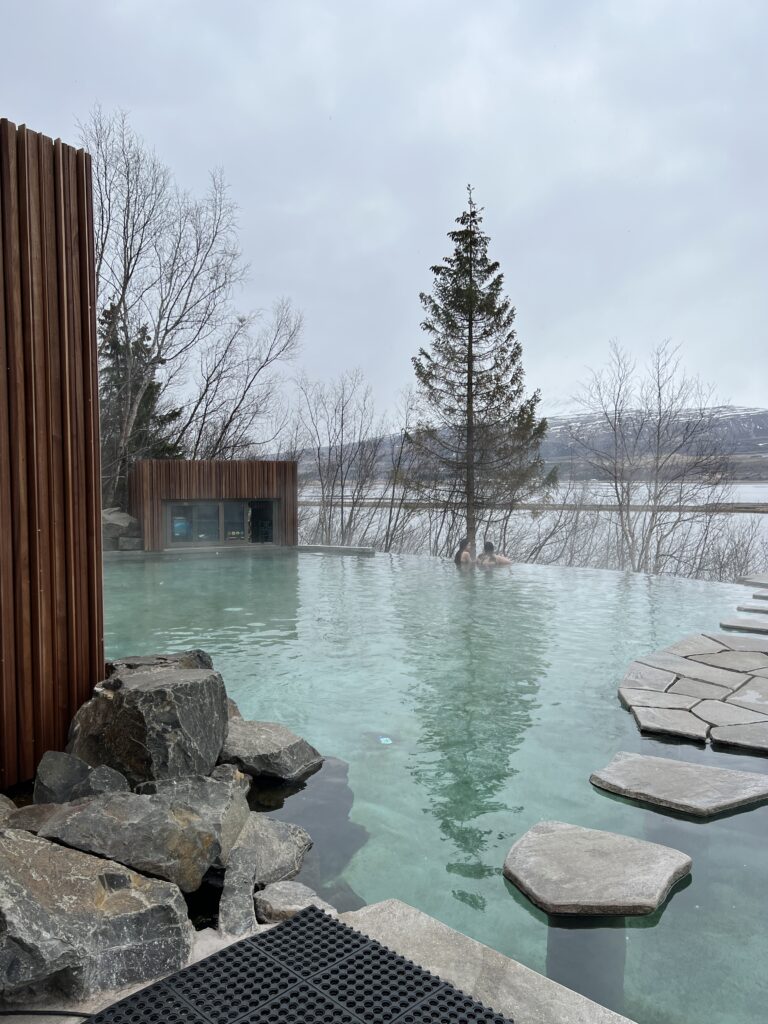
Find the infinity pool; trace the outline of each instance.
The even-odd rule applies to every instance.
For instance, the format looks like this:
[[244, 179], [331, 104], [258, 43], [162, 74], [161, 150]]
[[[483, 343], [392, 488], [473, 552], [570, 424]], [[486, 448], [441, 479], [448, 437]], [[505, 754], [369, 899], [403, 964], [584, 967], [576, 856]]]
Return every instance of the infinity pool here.
[[[744, 588], [598, 571], [521, 566], [489, 573], [457, 571], [452, 563], [417, 557], [337, 557], [313, 554], [237, 557], [229, 554], [112, 561], [104, 567], [108, 657], [200, 646], [208, 650], [245, 717], [282, 721], [334, 759], [275, 814], [307, 826], [316, 841], [309, 881], [349, 907], [394, 896], [643, 1024], [764, 1024], [768, 1010], [768, 914], [768, 806], [707, 822], [657, 813], [592, 788], [587, 777], [622, 749], [758, 771], [768, 771], [767, 760], [644, 739], [615, 699], [616, 684], [629, 660], [691, 632], [711, 629], [744, 595]], [[606, 921], [549, 919], [505, 881], [500, 869], [511, 843], [542, 817], [611, 830], [677, 847], [694, 857], [693, 877], [655, 915]]]

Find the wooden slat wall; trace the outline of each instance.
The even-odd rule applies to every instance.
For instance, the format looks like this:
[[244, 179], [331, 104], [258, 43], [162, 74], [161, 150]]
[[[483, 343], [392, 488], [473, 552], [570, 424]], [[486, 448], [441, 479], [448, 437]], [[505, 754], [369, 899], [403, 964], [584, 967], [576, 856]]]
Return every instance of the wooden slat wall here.
[[64, 747], [71, 718], [103, 674], [103, 642], [95, 287], [90, 157], [86, 153], [1, 119], [0, 132], [0, 790], [32, 776], [43, 752]]
[[231, 500], [270, 499], [279, 501], [279, 509], [276, 541], [282, 545], [296, 545], [298, 540], [297, 495], [297, 463], [292, 461], [243, 460], [228, 461], [143, 460], [135, 463], [130, 471], [128, 480], [130, 511], [142, 524], [144, 551], [158, 551], [165, 547], [163, 516], [163, 502], [171, 500]]

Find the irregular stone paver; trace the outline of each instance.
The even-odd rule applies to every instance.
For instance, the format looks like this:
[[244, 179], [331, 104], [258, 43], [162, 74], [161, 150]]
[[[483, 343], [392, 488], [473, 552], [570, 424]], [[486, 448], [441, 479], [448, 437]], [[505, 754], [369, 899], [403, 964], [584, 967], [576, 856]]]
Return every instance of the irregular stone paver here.
[[591, 915], [631, 915], [652, 913], [665, 900], [674, 884], [689, 873], [692, 862], [690, 857], [678, 850], [630, 837], [554, 821], [545, 821], [536, 825], [512, 846], [504, 862], [503, 874], [547, 913]]
[[736, 705], [743, 708], [768, 714], [768, 679], [756, 676], [729, 697], [727, 703]]
[[703, 664], [661, 651], [648, 655], [642, 659], [643, 663], [680, 675], [732, 689], [736, 688], [746, 681], [746, 677], [742, 674]]
[[630, 666], [621, 683], [621, 687], [664, 691], [675, 681], [675, 674], [645, 665], [635, 661]]
[[670, 688], [669, 692], [705, 699], [721, 700], [729, 696], [732, 691], [727, 688], [689, 678], [681, 677]]
[[758, 592], [752, 594], [752, 598], [756, 600], [764, 600], [768, 601], [768, 593]]
[[725, 651], [718, 654], [694, 657], [692, 660], [718, 667], [730, 668], [737, 671], [749, 673], [762, 668], [768, 668], [768, 655], [758, 652], [736, 651]]
[[736, 633], [729, 633], [727, 634], [713, 634], [713, 638], [723, 642], [724, 646], [731, 650], [738, 651], [755, 651], [764, 653], [768, 653], [768, 638], [764, 638], [757, 636], [747, 636]]
[[741, 605], [737, 605], [736, 611], [743, 612], [754, 614], [761, 614], [768, 615], [768, 606], [759, 604], [745, 604]]
[[736, 582], [742, 584], [752, 587], [768, 588], [768, 573], [760, 573], [738, 578]]
[[755, 723], [763, 721], [768, 723], [768, 714], [763, 714], [737, 706], [730, 702], [725, 702], [718, 700], [705, 700], [698, 703], [693, 710], [694, 714], [710, 724], [718, 726]]
[[676, 643], [665, 649], [666, 653], [687, 657], [698, 655], [714, 654], [724, 649], [722, 644], [703, 634], [695, 634], [686, 637]]
[[625, 708], [630, 709], [634, 706], [689, 710], [699, 702], [701, 698], [686, 696], [682, 694], [641, 689], [619, 688], [619, 695], [621, 702]]
[[258, 923], [275, 923], [286, 920], [308, 907], [313, 906], [334, 917], [338, 916], [336, 909], [317, 895], [313, 890], [301, 883], [290, 881], [271, 883], [255, 895], [255, 910]]
[[614, 793], [703, 817], [768, 799], [768, 775], [739, 771], [620, 751], [605, 768], [592, 774], [589, 780], [595, 785]]
[[54, 987], [59, 1001], [62, 993], [72, 996], [144, 981], [181, 968], [190, 954], [194, 933], [183, 897], [176, 886], [135, 873], [120, 864], [66, 848], [21, 831], [0, 828], [0, 919], [3, 923], [0, 945], [0, 992], [22, 996], [33, 985], [37, 996]]
[[715, 727], [711, 731], [711, 739], [715, 743], [768, 754], [768, 723], [761, 723], [757, 724], [751, 724]]
[[756, 616], [753, 618], [735, 618], [725, 619], [720, 622], [720, 626], [722, 629], [738, 631], [750, 633], [751, 632], [768, 635], [768, 618], [764, 619], [761, 617]]
[[644, 732], [659, 733], [678, 736], [702, 742], [706, 742], [709, 726], [689, 711], [638, 707], [633, 707], [632, 713], [640, 729]]
[[235, 764], [243, 771], [254, 776], [264, 775], [289, 781], [300, 780], [321, 767], [323, 759], [319, 752], [306, 741], [279, 723], [251, 721], [231, 717], [228, 724], [228, 731], [220, 757], [220, 762]]

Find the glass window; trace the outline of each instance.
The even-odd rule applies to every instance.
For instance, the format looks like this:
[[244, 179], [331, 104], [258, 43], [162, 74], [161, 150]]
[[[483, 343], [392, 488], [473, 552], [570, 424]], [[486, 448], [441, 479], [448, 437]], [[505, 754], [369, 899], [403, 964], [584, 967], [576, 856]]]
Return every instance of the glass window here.
[[218, 541], [220, 536], [219, 531], [219, 503], [198, 503], [195, 508], [195, 521], [194, 540], [199, 541]]
[[226, 502], [224, 505], [224, 537], [225, 541], [244, 541], [246, 538], [245, 523], [246, 507], [244, 502]]
[[187, 542], [193, 540], [193, 513], [191, 504], [180, 505], [178, 504], [172, 504], [170, 510], [171, 534], [171, 540], [174, 542]]

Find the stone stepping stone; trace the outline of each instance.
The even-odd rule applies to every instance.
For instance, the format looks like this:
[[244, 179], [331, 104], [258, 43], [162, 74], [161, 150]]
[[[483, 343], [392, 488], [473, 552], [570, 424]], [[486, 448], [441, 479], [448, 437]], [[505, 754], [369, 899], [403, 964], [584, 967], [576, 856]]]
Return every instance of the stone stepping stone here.
[[595, 786], [617, 794], [702, 817], [708, 816], [768, 799], [768, 775], [738, 771], [674, 760], [625, 752], [619, 752], [605, 768], [592, 774], [590, 780]]
[[731, 689], [735, 689], [746, 681], [746, 677], [742, 674], [707, 665], [661, 651], [650, 654], [642, 658], [642, 663], [682, 676], [695, 679]]
[[621, 687], [618, 692], [620, 700], [624, 707], [631, 711], [634, 706], [689, 710], [699, 702], [700, 698], [687, 696], [675, 693], [668, 693], [650, 690], [627, 688]]
[[768, 588], [768, 573], [760, 573], [738, 578], [735, 582], [752, 587]]
[[718, 653], [724, 649], [722, 644], [708, 636], [701, 634], [695, 634], [686, 637], [669, 647], [665, 648], [665, 652], [683, 657], [688, 657], [696, 655], [705, 655]]
[[714, 638], [722, 642], [724, 646], [733, 651], [746, 652], [759, 652], [768, 654], [768, 637], [752, 636], [748, 636], [736, 633], [727, 633], [725, 634], [714, 634]]
[[761, 600], [768, 601], [768, 593], [756, 592], [752, 594], [752, 598], [756, 600]]
[[692, 862], [690, 857], [678, 850], [630, 837], [554, 821], [543, 821], [533, 827], [512, 846], [504, 862], [503, 874], [538, 906], [550, 914], [602, 915], [638, 915], [652, 913], [664, 902], [674, 884], [690, 872]]
[[[729, 696], [732, 691], [731, 689], [689, 678], [679, 678], [670, 688], [669, 692], [686, 695], [692, 697], [696, 697], [700, 699], [708, 699], [721, 700]], [[746, 680], [747, 677], [742, 677]]]
[[714, 700], [705, 700], [698, 703], [692, 711], [695, 715], [711, 725], [718, 726], [749, 724], [761, 722], [768, 722], [768, 714], [763, 714], [737, 706], [733, 703]]
[[719, 744], [768, 754], [768, 723], [749, 724], [717, 727], [712, 728], [711, 733], [712, 742]]
[[761, 614], [768, 614], [768, 605], [752, 604], [746, 604], [744, 605], [737, 605], [737, 611], [740, 612], [756, 613]]
[[675, 681], [675, 673], [645, 665], [635, 661], [630, 666], [621, 683], [621, 688], [631, 688], [664, 691]]
[[666, 734], [686, 738], [705, 743], [709, 730], [709, 726], [689, 711], [646, 707], [633, 707], [632, 713], [641, 731], [645, 732]]
[[768, 678], [756, 676], [728, 698], [728, 703], [743, 708], [768, 714]]
[[720, 622], [720, 628], [730, 630], [748, 632], [768, 635], [768, 619], [763, 619], [759, 617], [753, 618], [737, 618], [725, 619]]
[[755, 651], [723, 651], [722, 653], [697, 657], [691, 660], [698, 661], [718, 667], [728, 668], [735, 671], [750, 673], [768, 667], [768, 655]]

